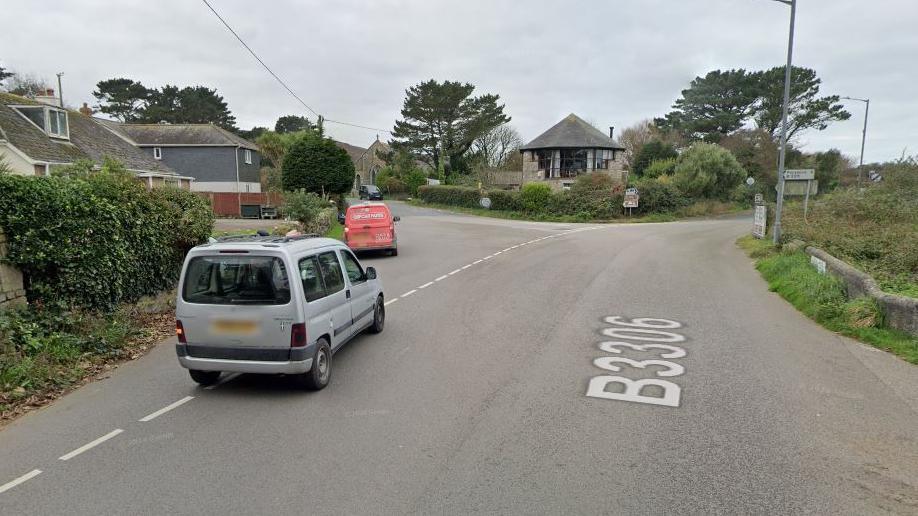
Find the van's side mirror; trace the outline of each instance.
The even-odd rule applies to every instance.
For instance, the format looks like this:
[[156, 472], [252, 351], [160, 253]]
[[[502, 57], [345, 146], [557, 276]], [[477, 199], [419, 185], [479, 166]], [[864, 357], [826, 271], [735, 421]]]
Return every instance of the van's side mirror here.
[[367, 267], [365, 273], [368, 280], [373, 280], [377, 279], [377, 273], [375, 268], [373, 267]]
[[394, 216], [393, 219], [394, 222], [399, 222], [400, 220], [400, 216]]
[[342, 212], [339, 212], [337, 216], [337, 221], [338, 219], [339, 224], [344, 224], [346, 219], [345, 216], [346, 215]]

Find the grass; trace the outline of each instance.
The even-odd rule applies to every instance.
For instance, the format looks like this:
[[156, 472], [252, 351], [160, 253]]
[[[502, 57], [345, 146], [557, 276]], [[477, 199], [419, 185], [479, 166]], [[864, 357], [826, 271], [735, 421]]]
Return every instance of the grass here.
[[738, 245], [756, 260], [756, 267], [768, 283], [770, 290], [780, 295], [803, 313], [829, 330], [854, 338], [878, 348], [891, 352], [911, 363], [918, 364], [918, 337], [883, 326], [883, 314], [876, 302], [869, 298], [847, 299], [842, 282], [831, 275], [820, 274], [810, 263], [808, 256], [802, 252], [781, 252], [767, 240], [759, 240], [747, 235], [737, 241]]

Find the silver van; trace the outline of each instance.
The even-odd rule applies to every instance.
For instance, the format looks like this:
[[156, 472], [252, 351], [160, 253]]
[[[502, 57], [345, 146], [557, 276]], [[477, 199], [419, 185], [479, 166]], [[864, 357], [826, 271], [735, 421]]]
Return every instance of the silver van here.
[[333, 353], [351, 338], [366, 330], [372, 333], [382, 332], [385, 322], [384, 294], [374, 267], [364, 268], [350, 250], [338, 240], [308, 236], [294, 237], [228, 237], [227, 238], [193, 248], [186, 257], [180, 279], [176, 308], [177, 353], [180, 364], [188, 369], [193, 380], [203, 385], [215, 384], [223, 371], [234, 372], [293, 375], [304, 387], [317, 390], [329, 384]]

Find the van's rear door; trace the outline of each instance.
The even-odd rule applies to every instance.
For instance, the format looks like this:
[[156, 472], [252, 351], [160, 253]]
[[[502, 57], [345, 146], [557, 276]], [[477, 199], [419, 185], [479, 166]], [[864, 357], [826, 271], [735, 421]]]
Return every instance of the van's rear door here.
[[177, 318], [182, 321], [190, 355], [205, 358], [218, 355], [222, 358], [237, 358], [241, 360], [286, 360], [289, 356], [291, 325], [296, 321], [296, 303], [291, 294], [289, 278], [291, 273], [280, 256], [256, 255], [246, 251], [224, 252], [218, 254], [193, 256], [188, 262], [182, 286], [182, 301], [177, 309]]
[[352, 248], [375, 247], [385, 247], [391, 245], [393, 237], [392, 226], [392, 218], [388, 207], [382, 204], [377, 205], [353, 206], [348, 209], [346, 222], [347, 232], [347, 244]]

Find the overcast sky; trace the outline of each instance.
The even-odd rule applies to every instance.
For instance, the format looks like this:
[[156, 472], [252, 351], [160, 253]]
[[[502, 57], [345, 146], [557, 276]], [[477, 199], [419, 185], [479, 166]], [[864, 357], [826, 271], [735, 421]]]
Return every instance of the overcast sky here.
[[[498, 93], [519, 132], [527, 142], [572, 111], [606, 131], [610, 124], [619, 129], [666, 112], [692, 78], [717, 68], [762, 69], [783, 64], [786, 57], [788, 6], [768, 0], [717, 0], [491, 1], [377, 0], [269, 1], [211, 0], [216, 9], [307, 104], [330, 119], [389, 129], [398, 117], [406, 87], [430, 78], [472, 82], [479, 92]], [[118, 76], [139, 80], [147, 86], [200, 84], [217, 89], [226, 99], [240, 127], [271, 126], [281, 114], [308, 114], [241, 46], [200, 0], [107, 0], [20, 2], [4, 0], [3, 17], [8, 21], [0, 35], [0, 62], [7, 68], [53, 79], [56, 72], [64, 71], [64, 101], [73, 106], [93, 101], [91, 93], [97, 81]], [[865, 161], [888, 160], [903, 153], [918, 154], [918, 1], [798, 0], [794, 64], [814, 68], [823, 80], [822, 93], [872, 98]], [[851, 119], [821, 132], [805, 132], [798, 142], [810, 151], [838, 148], [854, 158], [859, 152], [864, 103], [850, 103]], [[337, 139], [366, 147], [377, 132], [329, 124], [329, 133]]]

